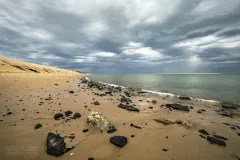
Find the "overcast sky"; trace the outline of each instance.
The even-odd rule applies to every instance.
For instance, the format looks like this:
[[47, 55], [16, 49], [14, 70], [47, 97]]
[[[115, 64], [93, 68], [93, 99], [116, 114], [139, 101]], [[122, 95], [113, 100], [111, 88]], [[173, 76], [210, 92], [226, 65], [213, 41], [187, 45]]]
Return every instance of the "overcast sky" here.
[[0, 55], [7, 57], [40, 64], [95, 73], [145, 73], [188, 72], [240, 72], [240, 0], [0, 0]]

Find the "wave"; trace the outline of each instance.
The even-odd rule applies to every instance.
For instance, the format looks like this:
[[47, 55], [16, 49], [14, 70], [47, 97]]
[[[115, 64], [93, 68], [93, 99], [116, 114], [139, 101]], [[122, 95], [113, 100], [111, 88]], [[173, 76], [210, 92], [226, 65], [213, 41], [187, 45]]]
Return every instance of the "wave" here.
[[[155, 94], [163, 96], [165, 96], [178, 97], [182, 95], [176, 95], [172, 93], [164, 92], [154, 91], [150, 90], [146, 90], [142, 89], [141, 91], [146, 92], [151, 94]], [[219, 101], [207, 99], [203, 99], [199, 98], [189, 97], [190, 99], [200, 101], [212, 103], [220, 103]], [[108, 83], [103, 82], [99, 81], [96, 82], [98, 82], [102, 84], [103, 84], [114, 87], [128, 88], [130, 87], [127, 87], [119, 85]], [[86, 76], [87, 80], [91, 80], [91, 79], [87, 77]]]

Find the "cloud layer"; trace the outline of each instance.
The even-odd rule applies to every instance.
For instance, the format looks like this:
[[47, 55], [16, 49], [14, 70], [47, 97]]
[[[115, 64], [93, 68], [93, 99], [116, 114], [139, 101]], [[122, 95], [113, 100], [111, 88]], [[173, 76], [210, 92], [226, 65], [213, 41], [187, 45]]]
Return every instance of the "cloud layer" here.
[[126, 0], [90, 0], [86, 1], [72, 0], [0, 0], [0, 55], [41, 64], [96, 73], [143, 73], [176, 72], [240, 72], [240, 0], [230, 0], [226, 1], [212, 0], [149, 0], [144, 2], [139, 0], [134, 0], [130, 1]]

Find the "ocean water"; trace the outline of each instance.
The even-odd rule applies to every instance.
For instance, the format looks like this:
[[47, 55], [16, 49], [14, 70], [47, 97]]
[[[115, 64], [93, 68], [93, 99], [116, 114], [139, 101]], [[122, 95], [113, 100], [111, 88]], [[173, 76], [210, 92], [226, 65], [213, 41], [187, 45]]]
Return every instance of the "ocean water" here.
[[231, 101], [239, 103], [240, 101], [240, 74], [94, 74], [87, 76], [91, 79], [102, 82], [107, 83], [114, 84], [126, 87], [140, 88], [145, 90], [152, 91], [156, 92], [160, 94], [169, 93], [176, 95], [184, 95], [196, 98], [219, 101], [224, 100]]

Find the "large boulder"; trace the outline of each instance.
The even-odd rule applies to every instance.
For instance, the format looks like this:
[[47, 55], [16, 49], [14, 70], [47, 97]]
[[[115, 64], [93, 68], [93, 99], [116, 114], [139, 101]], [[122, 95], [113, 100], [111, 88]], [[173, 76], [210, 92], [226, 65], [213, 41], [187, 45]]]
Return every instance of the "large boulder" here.
[[184, 106], [179, 104], [166, 104], [167, 109], [168, 108], [171, 108], [176, 110], [189, 111], [189, 107], [188, 106]]
[[73, 148], [66, 148], [66, 143], [64, 142], [64, 138], [59, 135], [60, 134], [56, 134], [49, 132], [46, 141], [46, 150], [47, 154], [56, 156], [60, 156], [66, 152], [72, 149]]
[[93, 127], [96, 128], [98, 128], [102, 130], [108, 129], [111, 126], [110, 123], [102, 113], [98, 112], [92, 112], [87, 118], [87, 123]]

